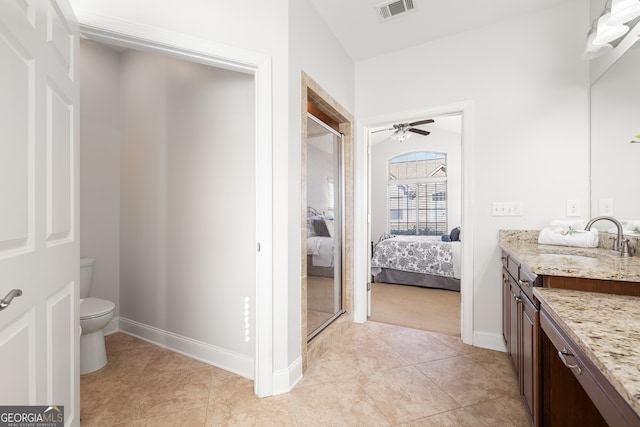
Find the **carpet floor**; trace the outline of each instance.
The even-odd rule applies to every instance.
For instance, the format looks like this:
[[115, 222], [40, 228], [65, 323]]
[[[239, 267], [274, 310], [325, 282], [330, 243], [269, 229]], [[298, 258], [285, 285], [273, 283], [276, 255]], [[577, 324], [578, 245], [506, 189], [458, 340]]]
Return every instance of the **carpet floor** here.
[[459, 337], [461, 329], [461, 301], [459, 292], [437, 289], [432, 289], [413, 286], [379, 283], [372, 283], [371, 310], [370, 320], [383, 323], [407, 327]]

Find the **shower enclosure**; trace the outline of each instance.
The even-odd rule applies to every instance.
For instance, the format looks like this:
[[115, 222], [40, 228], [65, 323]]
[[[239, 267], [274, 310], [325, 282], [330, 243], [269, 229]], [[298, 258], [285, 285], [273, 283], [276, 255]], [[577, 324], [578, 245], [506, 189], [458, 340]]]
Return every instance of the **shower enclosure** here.
[[307, 236], [306, 244], [307, 260], [307, 339], [310, 340], [343, 313], [343, 250], [344, 243], [343, 232], [343, 140], [342, 135], [309, 113], [307, 119], [307, 136], [306, 140], [307, 158], [306, 166]]

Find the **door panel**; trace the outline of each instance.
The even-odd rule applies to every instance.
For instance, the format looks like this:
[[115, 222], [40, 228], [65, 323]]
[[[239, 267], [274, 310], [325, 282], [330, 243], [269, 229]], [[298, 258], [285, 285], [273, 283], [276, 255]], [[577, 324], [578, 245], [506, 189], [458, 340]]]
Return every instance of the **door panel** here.
[[47, 91], [47, 192], [47, 245], [69, 243], [73, 238], [73, 197], [74, 193], [73, 182], [73, 141], [73, 107], [70, 101], [64, 99], [59, 90], [54, 86], [48, 84]]
[[0, 401], [4, 405], [64, 405], [66, 425], [79, 425], [79, 319], [78, 314], [79, 246], [77, 240], [78, 194], [78, 109], [79, 87], [76, 78], [76, 57], [78, 38], [66, 21], [73, 18], [68, 0], [5, 0], [0, 2], [0, 97], [0, 230], [0, 300], [13, 289], [23, 290], [0, 314], [0, 364], [3, 368], [3, 383], [11, 386], [0, 387]]
[[[2, 209], [0, 209], [0, 259], [9, 257], [28, 250], [27, 243], [33, 241], [33, 225], [31, 219], [33, 215], [33, 129], [29, 124], [33, 123], [35, 110], [33, 93], [35, 73], [32, 57], [21, 42], [5, 31], [0, 31], [0, 56], [2, 63], [0, 70], [0, 91], [3, 95], [0, 101], [0, 127], [2, 134], [2, 142], [0, 146], [0, 195], [2, 195]], [[32, 26], [19, 13], [12, 25], [16, 28], [20, 22], [28, 30]]]

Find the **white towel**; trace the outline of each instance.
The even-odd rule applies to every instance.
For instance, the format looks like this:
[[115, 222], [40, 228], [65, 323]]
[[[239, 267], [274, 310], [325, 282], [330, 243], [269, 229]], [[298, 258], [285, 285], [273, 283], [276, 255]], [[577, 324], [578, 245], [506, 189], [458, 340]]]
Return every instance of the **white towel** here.
[[538, 242], [540, 244], [567, 246], [589, 248], [594, 248], [598, 246], [599, 240], [597, 230], [583, 230], [561, 227], [553, 228], [549, 227], [541, 230], [539, 235]]
[[587, 222], [587, 221], [582, 219], [579, 219], [575, 220], [554, 220], [550, 223], [552, 227], [557, 227], [577, 229], [585, 229]]

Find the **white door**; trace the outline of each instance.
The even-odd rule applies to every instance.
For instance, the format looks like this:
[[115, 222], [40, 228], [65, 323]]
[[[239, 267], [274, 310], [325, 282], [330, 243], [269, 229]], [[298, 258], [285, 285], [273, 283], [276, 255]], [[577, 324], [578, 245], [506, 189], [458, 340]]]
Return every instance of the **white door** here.
[[0, 0], [0, 300], [16, 288], [23, 292], [0, 312], [0, 366], [2, 370], [0, 405], [64, 405], [65, 425], [79, 425], [79, 260], [78, 227], [78, 107], [79, 91], [77, 66], [78, 38], [73, 25], [73, 14], [67, 0]]

